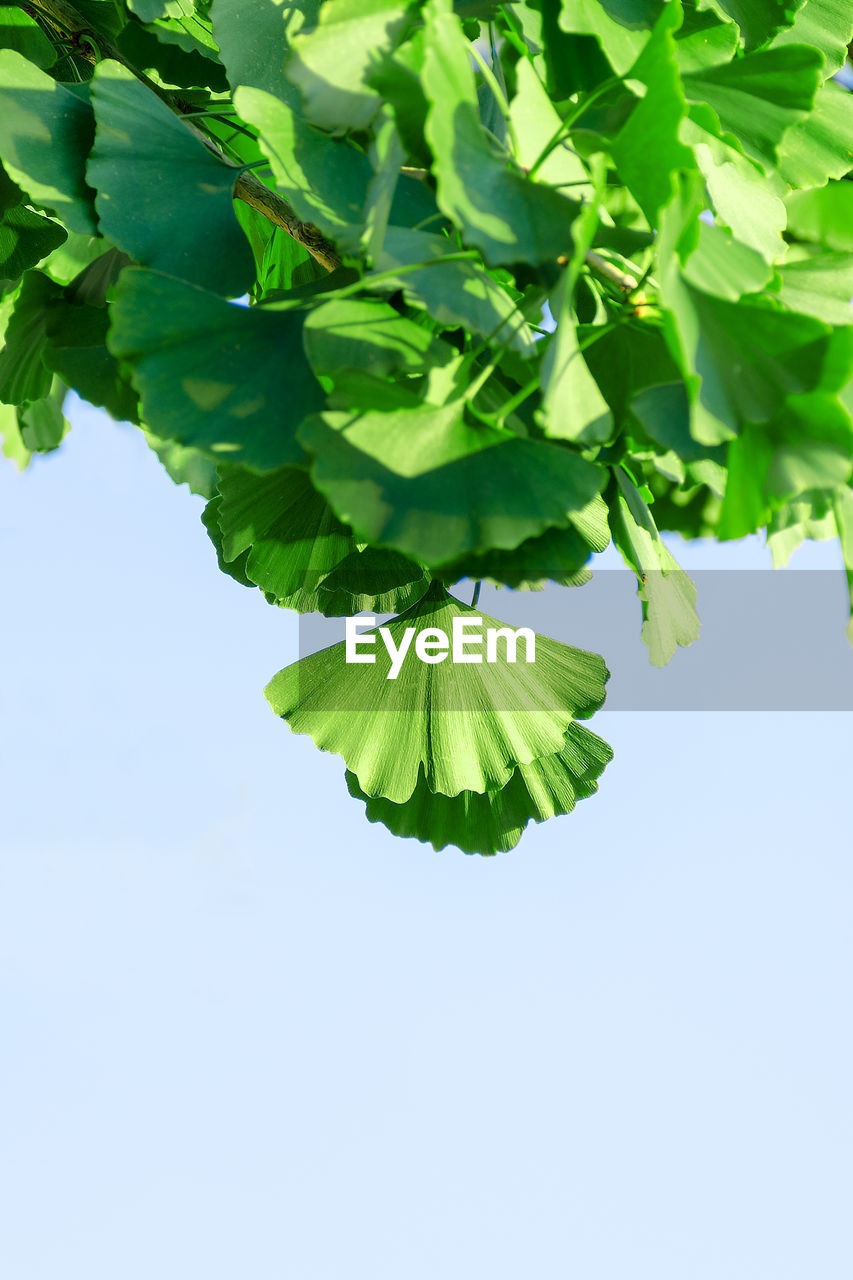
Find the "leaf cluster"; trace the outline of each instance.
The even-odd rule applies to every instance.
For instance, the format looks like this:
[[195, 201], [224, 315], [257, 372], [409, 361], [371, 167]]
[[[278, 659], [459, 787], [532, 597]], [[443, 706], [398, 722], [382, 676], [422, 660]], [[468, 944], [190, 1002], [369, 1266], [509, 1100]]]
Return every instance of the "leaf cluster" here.
[[[845, 0], [534, 0], [507, 4], [390, 0], [37, 0], [0, 9], [0, 421], [5, 450], [20, 466], [63, 441], [67, 389], [139, 428], [171, 477], [208, 500], [203, 519], [224, 572], [278, 606], [335, 617], [365, 611], [434, 626], [466, 610], [450, 589], [469, 577], [517, 589], [585, 582], [592, 559], [613, 541], [637, 580], [642, 638], [658, 666], [698, 636], [696, 591], [662, 534], [730, 539], [763, 530], [780, 565], [805, 538], [839, 537], [853, 583], [853, 99], [836, 80], [853, 34], [853, 12]], [[604, 701], [602, 660], [541, 638], [535, 678], [506, 666], [468, 684], [440, 666], [386, 684], [383, 668], [344, 670], [337, 645], [280, 673], [267, 690], [275, 712], [346, 760], [349, 790], [391, 831], [484, 854], [513, 845], [527, 822], [566, 812], [595, 786], [610, 749], [578, 723]]]

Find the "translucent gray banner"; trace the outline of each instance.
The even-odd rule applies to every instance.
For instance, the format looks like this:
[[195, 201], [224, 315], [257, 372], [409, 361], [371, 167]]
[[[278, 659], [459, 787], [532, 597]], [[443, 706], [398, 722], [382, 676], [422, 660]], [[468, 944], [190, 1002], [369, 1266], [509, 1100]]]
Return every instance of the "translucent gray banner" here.
[[[678, 648], [667, 667], [653, 667], [641, 638], [642, 607], [633, 573], [618, 569], [596, 570], [591, 581], [576, 589], [551, 586], [540, 592], [511, 591], [483, 585], [477, 610], [512, 627], [528, 627], [538, 634], [603, 656], [611, 673], [606, 706], [609, 711], [853, 711], [853, 650], [846, 637], [850, 598], [844, 573], [833, 570], [731, 571], [703, 570], [689, 574], [697, 589], [697, 611], [701, 626], [698, 640], [687, 648]], [[344, 640], [346, 620], [309, 614], [300, 617], [300, 656], [304, 656]], [[469, 606], [472, 584], [457, 585], [452, 594]], [[413, 650], [406, 661], [417, 661]]]

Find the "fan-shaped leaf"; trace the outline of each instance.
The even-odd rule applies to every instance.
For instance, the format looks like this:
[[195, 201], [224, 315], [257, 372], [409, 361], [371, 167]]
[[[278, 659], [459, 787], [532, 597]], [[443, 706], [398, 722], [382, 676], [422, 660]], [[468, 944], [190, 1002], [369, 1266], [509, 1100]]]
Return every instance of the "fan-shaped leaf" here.
[[[396, 679], [387, 679], [391, 660], [376, 636], [376, 663], [345, 664], [345, 643], [314, 654], [281, 671], [267, 686], [266, 695], [274, 711], [297, 733], [309, 733], [321, 749], [340, 754], [368, 796], [380, 795], [397, 803], [410, 799], [422, 770], [429, 790], [451, 796], [465, 790], [483, 792], [504, 786], [517, 766], [561, 750], [570, 721], [588, 717], [603, 704], [608, 673], [601, 657], [537, 636], [534, 662], [462, 664], [420, 662], [413, 654]], [[469, 609], [434, 585], [424, 599], [389, 624], [386, 630], [399, 651], [406, 630], [438, 629], [451, 637], [454, 618], [480, 619], [484, 627], [502, 627], [496, 620]]]
[[302, 346], [302, 315], [294, 312], [243, 308], [171, 277], [131, 267], [120, 276], [108, 342], [111, 352], [132, 366], [134, 383], [141, 393], [147, 423], [158, 436], [263, 470], [301, 461], [303, 454], [293, 435], [296, 425], [323, 402]]

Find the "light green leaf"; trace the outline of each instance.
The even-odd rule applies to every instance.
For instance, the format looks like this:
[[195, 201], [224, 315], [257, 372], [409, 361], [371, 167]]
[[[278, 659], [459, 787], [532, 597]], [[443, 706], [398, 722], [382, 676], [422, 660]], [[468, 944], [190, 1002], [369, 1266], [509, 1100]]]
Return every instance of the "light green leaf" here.
[[18, 412], [14, 406], [0, 403], [0, 438], [3, 455], [15, 464], [19, 471], [24, 471], [29, 464], [32, 454], [24, 443], [18, 418]]
[[853, 325], [853, 253], [824, 253], [785, 264], [779, 271], [781, 282], [780, 297], [791, 310], [814, 316], [830, 325]]
[[638, 594], [643, 604], [642, 639], [648, 648], [651, 663], [656, 666], [666, 666], [679, 646], [688, 646], [698, 638], [700, 622], [696, 612], [696, 587], [662, 541], [650, 511], [636, 486], [620, 466], [614, 469], [616, 485], [611, 491], [611, 516], [613, 536], [626, 562], [638, 576]]
[[48, 308], [52, 301], [62, 296], [62, 288], [41, 272], [31, 271], [24, 277], [5, 331], [5, 344], [0, 354], [0, 402], [19, 406], [28, 402], [41, 400], [49, 395], [53, 375], [45, 363], [44, 357], [48, 343], [47, 330]]
[[117, 62], [104, 61], [97, 66], [92, 91], [98, 132], [87, 173], [97, 192], [96, 205], [103, 230], [115, 243], [139, 263], [231, 296], [243, 294], [255, 277], [251, 249], [233, 211], [232, 190], [238, 171], [218, 160], [171, 110]]
[[847, 630], [848, 639], [853, 645], [853, 493], [849, 489], [839, 491], [834, 498], [834, 513], [843, 556], [850, 595], [851, 618]]
[[614, 755], [609, 745], [581, 725], [570, 724], [562, 751], [517, 767], [502, 789], [483, 793], [464, 791], [452, 797], [431, 792], [422, 771], [412, 796], [402, 804], [364, 794], [355, 775], [348, 771], [345, 778], [351, 795], [366, 802], [367, 821], [383, 823], [393, 834], [430, 843], [438, 851], [452, 844], [469, 854], [489, 855], [516, 847], [529, 821], [539, 823], [553, 816], [569, 814], [577, 801], [596, 792], [598, 778]]
[[289, 466], [261, 476], [234, 466], [221, 469], [218, 486], [221, 497], [217, 511], [223, 557], [226, 562], [239, 561], [248, 580], [262, 589], [277, 604], [306, 611], [319, 609], [317, 588], [332, 569], [356, 549], [351, 532], [338, 521], [325, 499], [313, 488], [306, 472]]
[[763, 50], [683, 77], [684, 92], [689, 101], [710, 107], [719, 119], [722, 129], [736, 135], [746, 152], [766, 168], [775, 164], [778, 149], [786, 130], [804, 118], [811, 109], [822, 80], [823, 58], [817, 50], [798, 45]]
[[786, 132], [779, 150], [780, 172], [786, 181], [796, 187], [815, 187], [824, 185], [829, 179], [841, 179], [853, 169], [853, 96], [847, 91], [833, 84], [827, 84], [818, 92], [812, 112]]
[[697, 247], [686, 260], [683, 270], [685, 279], [698, 290], [731, 301], [736, 301], [745, 294], [761, 292], [768, 284], [773, 274], [773, 268], [759, 252], [743, 244], [723, 229], [701, 222]]
[[456, 222], [465, 241], [478, 247], [491, 264], [551, 261], [572, 251], [571, 225], [579, 206], [546, 186], [529, 180], [518, 167], [511, 167], [490, 142], [481, 124], [473, 70], [470, 62], [468, 44], [447, 0], [430, 0], [425, 7], [425, 49], [423, 83], [430, 105], [426, 125], [426, 135], [434, 156], [433, 166], [439, 207]]
[[682, 11], [680, 0], [669, 0], [635, 64], [629, 69], [628, 80], [644, 87], [644, 92], [625, 124], [611, 141], [610, 150], [622, 180], [631, 191], [651, 225], [656, 225], [659, 209], [669, 202], [675, 191], [674, 175], [680, 170], [694, 168], [693, 154], [679, 139], [680, 126], [688, 111], [676, 60], [674, 32], [681, 25]]
[[[399, 276], [386, 282], [386, 289], [401, 288], [410, 304], [423, 306], [438, 323], [449, 328], [461, 325], [530, 357], [536, 350], [535, 336], [526, 320], [504, 288], [477, 263], [472, 261], [447, 260], [448, 246], [445, 240], [425, 232], [389, 226], [377, 268], [384, 273], [401, 268]], [[419, 263], [425, 263], [422, 269], [410, 270]]]
[[[411, 653], [395, 679], [389, 679], [390, 659], [380, 636], [375, 636], [376, 663], [346, 664], [343, 642], [305, 658], [277, 674], [264, 692], [274, 712], [288, 721], [293, 732], [310, 734], [320, 749], [341, 754], [365, 794], [403, 803], [412, 796], [422, 771], [429, 790], [451, 797], [463, 791], [485, 792], [504, 786], [517, 766], [560, 751], [571, 721], [588, 717], [603, 704], [608, 673], [602, 658], [541, 636], [535, 637], [535, 662], [506, 662], [503, 644], [494, 664], [424, 663]], [[439, 629], [452, 638], [454, 618], [481, 619], [483, 628], [501, 628], [500, 622], [465, 606], [434, 584], [425, 598], [386, 628], [399, 651], [406, 629]], [[524, 657], [523, 638], [518, 657]]]
[[236, 0], [214, 0], [212, 11], [213, 30], [232, 90], [242, 86], [252, 86], [275, 95], [294, 109], [300, 108], [299, 93], [284, 75], [284, 63], [292, 41], [302, 28], [315, 26], [321, 7], [321, 0]]
[[830, 181], [828, 185], [820, 189], [805, 191], [794, 191], [787, 197], [788, 227], [792, 234], [802, 240], [824, 245], [829, 249], [840, 251], [853, 251], [853, 184], [845, 181]]
[[340, 517], [368, 542], [389, 545], [432, 567], [446, 563], [470, 552], [511, 548], [552, 526], [564, 527], [597, 495], [603, 480], [601, 469], [560, 446], [521, 438], [508, 431], [465, 423], [463, 400], [440, 407], [425, 404], [416, 409], [364, 414], [330, 413], [304, 422], [298, 438], [315, 457], [311, 475]]
[[333, 131], [359, 130], [369, 125], [381, 102], [379, 95], [369, 87], [369, 78], [405, 28], [410, 5], [392, 0], [327, 0], [320, 9], [319, 22], [312, 32], [299, 34], [293, 42], [292, 52], [286, 64], [286, 75], [301, 91], [307, 118], [320, 127]]
[[853, 41], [853, 10], [847, 0], [805, 0], [797, 10], [793, 24], [780, 32], [773, 41], [776, 46], [795, 43], [813, 46], [820, 50], [825, 60], [824, 75], [829, 76], [837, 72], [845, 63], [848, 45]]
[[87, 234], [96, 231], [93, 193], [86, 183], [85, 162], [93, 141], [94, 123], [91, 109], [85, 100], [38, 69], [19, 54], [10, 50], [0, 50], [0, 156], [6, 169], [34, 201], [55, 212], [71, 230]]
[[739, 150], [732, 135], [721, 138], [719, 120], [711, 109], [693, 106], [690, 118], [682, 123], [681, 138], [691, 146], [719, 222], [730, 229], [737, 240], [754, 249], [771, 263], [779, 258], [785, 250], [782, 234], [786, 226], [786, 211], [782, 198], [772, 190], [763, 171]]
[[171, 480], [176, 484], [186, 484], [190, 492], [208, 499], [212, 499], [216, 491], [216, 464], [208, 457], [195, 450], [182, 447], [173, 441], [163, 440], [144, 428], [143, 431], [146, 441], [157, 457]]
[[562, 0], [559, 24], [563, 31], [596, 37], [617, 75], [624, 76], [639, 56], [664, 6], [661, 0], [607, 0]]
[[571, 280], [567, 271], [561, 283], [554, 308], [557, 326], [543, 361], [541, 377], [543, 397], [540, 418], [545, 434], [551, 437], [586, 444], [603, 444], [613, 435], [614, 427], [613, 415], [584, 359], [578, 340], [576, 317], [573, 310]]
[[723, 18], [728, 17], [739, 25], [748, 49], [762, 45], [792, 23], [795, 11], [803, 0], [750, 0], [697, 0], [697, 7], [701, 10], [711, 10]]
[[[562, 120], [535, 71], [530, 60], [520, 59], [516, 68], [516, 92], [510, 104], [510, 116], [514, 135], [518, 145], [517, 161], [526, 169], [531, 170], [561, 130]], [[565, 136], [558, 145], [552, 147], [538, 168], [537, 177], [541, 181], [564, 191], [578, 200], [587, 199], [591, 192], [590, 177], [579, 155]]]
[[17, 7], [5, 6], [0, 9], [0, 48], [14, 50], [36, 66], [43, 69], [52, 67], [57, 57], [57, 50], [34, 19]]
[[314, 224], [347, 251], [357, 254], [364, 224], [365, 206], [372, 170], [368, 158], [345, 141], [337, 141], [302, 121], [287, 105], [262, 90], [247, 87], [238, 89], [234, 101], [243, 118], [259, 129], [261, 147], [271, 162], [277, 190], [290, 201], [301, 218]]
[[181, 281], [137, 268], [127, 268], [120, 276], [108, 342], [111, 352], [131, 365], [133, 380], [142, 397], [146, 423], [156, 435], [264, 471], [303, 459], [293, 431], [304, 416], [320, 407], [323, 397], [307, 362], [302, 345], [302, 314], [291, 311], [243, 308]]
[[428, 329], [403, 315], [382, 300], [349, 298], [321, 303], [311, 311], [306, 319], [304, 333], [306, 351], [315, 371], [333, 376], [345, 368], [355, 368], [379, 377], [401, 372], [422, 373], [428, 364], [446, 364], [456, 352], [449, 345], [438, 341]]

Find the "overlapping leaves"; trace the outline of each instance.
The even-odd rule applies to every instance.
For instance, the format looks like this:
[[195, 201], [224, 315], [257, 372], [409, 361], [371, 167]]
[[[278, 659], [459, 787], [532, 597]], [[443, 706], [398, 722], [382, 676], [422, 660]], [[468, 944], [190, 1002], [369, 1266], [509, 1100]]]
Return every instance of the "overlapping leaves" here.
[[[853, 97], [834, 81], [853, 35], [853, 9], [836, 0], [531, 0], [508, 5], [370, 0], [80, 1], [81, 13], [45, 1], [36, 12], [0, 7], [0, 415], [5, 452], [20, 465], [62, 442], [67, 388], [140, 427], [172, 478], [208, 498], [204, 519], [224, 572], [283, 607], [330, 615], [397, 613], [392, 632], [472, 614], [445, 592], [465, 576], [518, 588], [583, 583], [611, 536], [637, 581], [643, 639], [659, 665], [698, 635], [696, 589], [672, 558], [665, 532], [730, 539], [765, 529], [778, 563], [805, 537], [838, 536], [853, 582], [853, 195]], [[343, 668], [334, 648], [275, 679], [269, 693], [278, 712], [347, 760], [349, 788], [391, 832], [481, 853], [512, 847], [527, 823], [565, 812], [593, 790], [610, 750], [573, 721], [603, 700], [601, 661], [540, 639], [542, 662], [476, 669], [421, 663], [389, 682], [380, 666]]]

